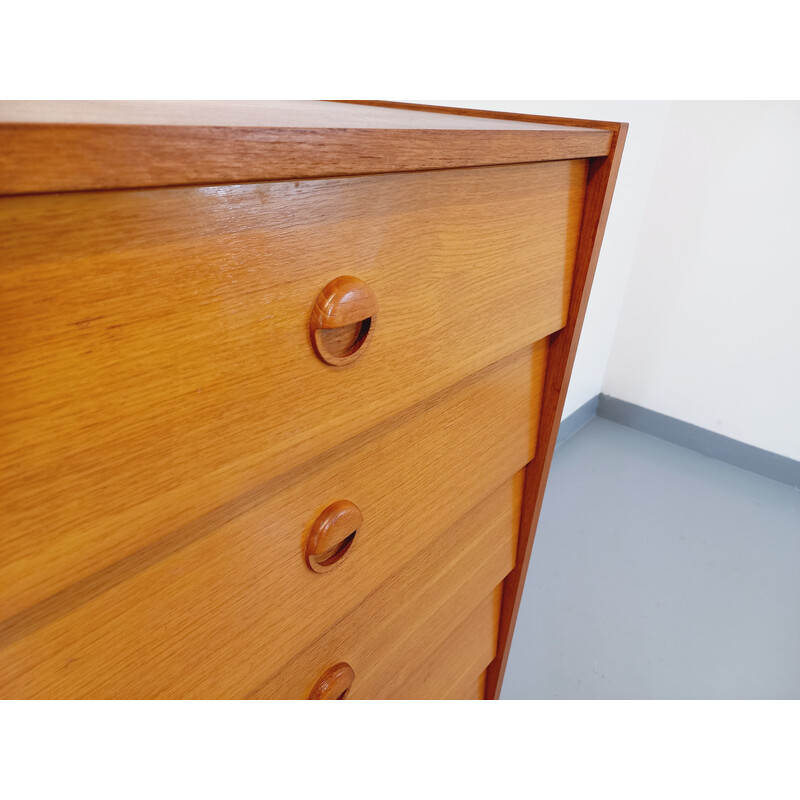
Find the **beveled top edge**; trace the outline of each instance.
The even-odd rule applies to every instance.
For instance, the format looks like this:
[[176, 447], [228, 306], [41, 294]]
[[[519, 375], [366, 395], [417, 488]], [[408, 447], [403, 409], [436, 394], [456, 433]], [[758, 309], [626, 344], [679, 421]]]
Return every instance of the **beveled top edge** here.
[[383, 101], [226, 102], [222, 103], [111, 101], [0, 101], [0, 196], [328, 178], [604, 157], [609, 153], [618, 124], [522, 115], [433, 107], [411, 107]]

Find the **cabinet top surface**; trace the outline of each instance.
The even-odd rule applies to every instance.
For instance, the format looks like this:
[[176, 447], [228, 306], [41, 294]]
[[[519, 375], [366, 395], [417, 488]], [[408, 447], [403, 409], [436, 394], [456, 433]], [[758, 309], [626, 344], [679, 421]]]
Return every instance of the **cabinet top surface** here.
[[[255, 128], [426, 130], [474, 130], [567, 131], [569, 126], [527, 121], [445, 113], [327, 101], [1, 101], [0, 106], [0, 123], [43, 125], [69, 124], [74, 125], [178, 126], [238, 127]], [[586, 128], [574, 127], [574, 132], [585, 132]]]
[[619, 124], [613, 123], [370, 101], [0, 101], [0, 195], [11, 195], [309, 179], [525, 163], [607, 156]]

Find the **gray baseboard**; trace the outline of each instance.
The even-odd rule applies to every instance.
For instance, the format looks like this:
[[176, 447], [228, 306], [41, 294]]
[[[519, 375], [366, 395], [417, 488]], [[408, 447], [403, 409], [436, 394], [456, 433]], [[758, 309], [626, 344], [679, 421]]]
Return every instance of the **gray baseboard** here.
[[800, 488], [800, 462], [756, 447], [700, 427], [601, 393], [562, 421], [557, 440], [556, 447], [566, 441], [589, 422], [595, 415], [634, 429], [796, 488]]
[[567, 418], [561, 420], [561, 424], [558, 429], [558, 436], [556, 436], [556, 447], [560, 447], [565, 442], [576, 434], [584, 425], [588, 425], [597, 415], [597, 406], [600, 401], [599, 393], [586, 403], [583, 404], [577, 411], [573, 411]]
[[593, 419], [597, 414], [600, 395], [599, 394], [584, 404], [561, 422], [558, 433], [555, 447], [557, 448], [570, 438]]

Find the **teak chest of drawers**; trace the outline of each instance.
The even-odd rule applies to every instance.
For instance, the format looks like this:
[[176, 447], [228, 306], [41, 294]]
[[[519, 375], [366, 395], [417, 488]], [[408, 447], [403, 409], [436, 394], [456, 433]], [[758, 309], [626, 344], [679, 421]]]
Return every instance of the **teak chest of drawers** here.
[[0, 104], [0, 317], [3, 326], [0, 395], [0, 698], [494, 698], [498, 696], [558, 425], [621, 153], [626, 125], [385, 103], [8, 103]]

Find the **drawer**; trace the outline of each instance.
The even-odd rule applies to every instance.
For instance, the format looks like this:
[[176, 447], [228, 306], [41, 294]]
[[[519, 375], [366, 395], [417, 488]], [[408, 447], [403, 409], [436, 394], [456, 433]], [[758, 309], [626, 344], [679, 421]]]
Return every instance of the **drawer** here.
[[409, 678], [393, 695], [397, 699], [457, 699], [466, 682], [470, 681], [473, 686], [478, 683], [480, 676], [496, 655], [502, 588], [502, 583], [490, 593], [448, 637], [432, 655]]
[[349, 615], [249, 695], [259, 699], [299, 699], [309, 697], [318, 679], [331, 666], [344, 661], [354, 670], [355, 678], [348, 697], [354, 699], [385, 699], [398, 696], [416, 673], [469, 614], [477, 597], [486, 596], [514, 567], [524, 471], [521, 471], [468, 513], [434, 543], [383, 584]]
[[[348, 613], [473, 506], [476, 498], [486, 497], [501, 481], [522, 469], [534, 453], [547, 345], [542, 341], [508, 357], [309, 464], [260, 487], [259, 491], [140, 553], [86, 584], [41, 616], [30, 615], [3, 629], [0, 654], [0, 696], [101, 697], [236, 697], [249, 692]], [[302, 559], [309, 526], [324, 507], [340, 499], [352, 500], [364, 515], [348, 557], [327, 574], [312, 573]]]
[[459, 700], [480, 700], [485, 699], [486, 670], [477, 677], [469, 674], [458, 683], [453, 685], [450, 690], [442, 697], [436, 699]]
[[[70, 588], [126, 559], [137, 559], [142, 549], [201, 525], [228, 504], [244, 503], [266, 483], [564, 325], [586, 178], [585, 160], [523, 165], [316, 181], [20, 197], [0, 200], [3, 264], [0, 280], [0, 317], [4, 322], [0, 368], [3, 504], [0, 513], [0, 620]], [[372, 289], [379, 307], [362, 359], [343, 368], [322, 364], [311, 345], [309, 317], [317, 295], [333, 278], [354, 274]]]

